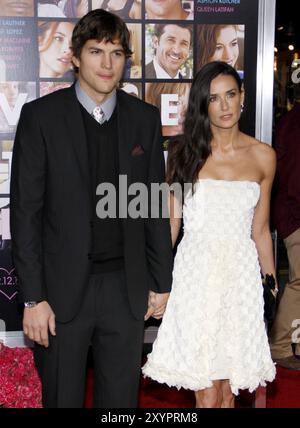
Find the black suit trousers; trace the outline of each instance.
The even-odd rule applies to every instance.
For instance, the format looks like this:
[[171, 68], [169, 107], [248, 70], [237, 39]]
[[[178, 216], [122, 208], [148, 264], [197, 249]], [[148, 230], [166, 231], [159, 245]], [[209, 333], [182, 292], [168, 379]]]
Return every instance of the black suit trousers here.
[[85, 391], [86, 371], [86, 363], [89, 346], [92, 345], [94, 366], [94, 408], [133, 408], [137, 406], [144, 324], [143, 320], [136, 320], [131, 313], [127, 294], [124, 271], [120, 270], [115, 272], [93, 275], [91, 277], [79, 312], [73, 320], [67, 323], [56, 323], [56, 336], [50, 338], [50, 345], [48, 349], [39, 345], [35, 345], [35, 360], [42, 381], [43, 407], [58, 408], [64, 407], [73, 408], [83, 407]]

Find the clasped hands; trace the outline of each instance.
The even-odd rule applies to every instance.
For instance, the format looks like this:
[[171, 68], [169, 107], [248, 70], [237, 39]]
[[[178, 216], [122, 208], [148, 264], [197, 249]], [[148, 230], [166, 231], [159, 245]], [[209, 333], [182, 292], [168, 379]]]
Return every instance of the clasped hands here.
[[[56, 335], [55, 328], [55, 316], [50, 306], [46, 301], [42, 301], [32, 308], [25, 308], [24, 312], [23, 325], [24, 333], [32, 340], [43, 346], [48, 347], [49, 345], [49, 337], [48, 330], [54, 336]], [[156, 293], [150, 290], [148, 298], [148, 309], [144, 319], [146, 320], [152, 316], [153, 318], [158, 319], [162, 318], [169, 297], [169, 293]]]
[[145, 313], [144, 321], [148, 320], [151, 316], [156, 319], [160, 319], [163, 316], [169, 296], [170, 293], [156, 293], [150, 290], [149, 292], [148, 301], [148, 309], [146, 315]]

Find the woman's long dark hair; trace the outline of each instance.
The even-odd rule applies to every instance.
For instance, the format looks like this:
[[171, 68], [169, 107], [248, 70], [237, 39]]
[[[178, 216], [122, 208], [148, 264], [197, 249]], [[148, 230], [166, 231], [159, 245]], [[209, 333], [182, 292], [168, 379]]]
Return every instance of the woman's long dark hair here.
[[240, 92], [242, 88], [242, 82], [240, 77], [235, 69], [226, 63], [218, 61], [214, 61], [205, 65], [195, 76], [190, 92], [189, 101], [184, 126], [184, 134], [176, 138], [169, 143], [167, 170], [167, 180], [168, 184], [179, 183], [183, 186], [185, 182], [194, 184], [197, 180], [200, 170], [211, 153], [211, 142], [213, 137], [208, 113], [208, 109], [210, 97], [210, 89], [212, 80], [221, 75], [231, 76], [236, 80]]

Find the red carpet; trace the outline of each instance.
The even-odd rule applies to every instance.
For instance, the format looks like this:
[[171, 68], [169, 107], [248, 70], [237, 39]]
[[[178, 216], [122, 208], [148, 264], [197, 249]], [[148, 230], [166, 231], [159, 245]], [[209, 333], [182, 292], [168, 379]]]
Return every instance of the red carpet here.
[[[167, 386], [159, 384], [151, 380], [142, 378], [141, 383], [139, 399], [139, 408], [194, 408], [194, 396], [193, 392], [184, 390], [179, 391], [175, 388], [168, 388]], [[277, 367], [277, 375], [276, 379], [273, 383], [268, 385], [267, 392], [267, 408], [300, 408], [300, 371], [294, 371]], [[253, 407], [255, 398], [254, 394], [250, 394], [242, 390], [236, 401], [236, 407], [243, 408]], [[85, 407], [92, 407], [92, 387], [93, 381], [92, 374], [92, 370], [89, 370], [87, 380], [87, 390]]]
[[268, 386], [267, 395], [267, 408], [300, 408], [300, 371], [295, 371], [277, 367], [277, 375], [276, 379], [273, 383]]

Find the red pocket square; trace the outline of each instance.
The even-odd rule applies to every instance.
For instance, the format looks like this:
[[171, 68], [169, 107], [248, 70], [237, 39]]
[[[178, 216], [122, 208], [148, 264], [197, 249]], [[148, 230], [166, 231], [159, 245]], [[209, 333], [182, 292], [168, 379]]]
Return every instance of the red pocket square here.
[[138, 156], [144, 154], [144, 150], [142, 146], [141, 145], [137, 145], [132, 149], [131, 154], [133, 156]]

